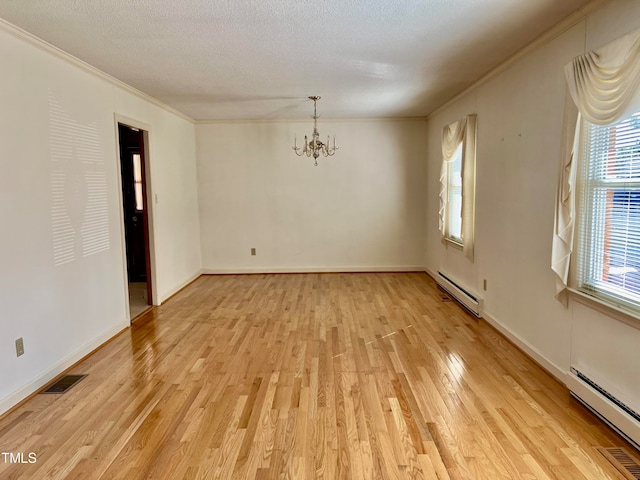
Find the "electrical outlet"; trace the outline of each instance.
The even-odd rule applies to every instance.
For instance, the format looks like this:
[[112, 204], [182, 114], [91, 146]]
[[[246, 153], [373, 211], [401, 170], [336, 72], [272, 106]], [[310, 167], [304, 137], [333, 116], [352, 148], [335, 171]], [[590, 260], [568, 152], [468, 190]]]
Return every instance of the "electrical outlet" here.
[[485, 292], [487, 289], [487, 281], [485, 278], [483, 282], [483, 288]]
[[256, 255], [256, 248], [251, 248], [251, 255], [254, 256]]
[[16, 353], [17, 357], [18, 357], [24, 354], [24, 344], [22, 336], [15, 341], [16, 351]]

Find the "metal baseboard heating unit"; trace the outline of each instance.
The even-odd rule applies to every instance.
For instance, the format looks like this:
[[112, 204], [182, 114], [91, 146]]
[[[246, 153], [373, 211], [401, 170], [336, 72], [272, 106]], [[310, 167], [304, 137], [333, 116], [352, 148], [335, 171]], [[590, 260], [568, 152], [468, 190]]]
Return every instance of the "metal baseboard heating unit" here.
[[482, 300], [474, 295], [454, 281], [451, 278], [439, 271], [436, 280], [438, 285], [452, 296], [469, 311], [477, 317], [481, 319]]
[[636, 449], [640, 450], [640, 413], [624, 403], [578, 370], [572, 367], [567, 379], [567, 386], [571, 394], [575, 398], [618, 433], [633, 445]]

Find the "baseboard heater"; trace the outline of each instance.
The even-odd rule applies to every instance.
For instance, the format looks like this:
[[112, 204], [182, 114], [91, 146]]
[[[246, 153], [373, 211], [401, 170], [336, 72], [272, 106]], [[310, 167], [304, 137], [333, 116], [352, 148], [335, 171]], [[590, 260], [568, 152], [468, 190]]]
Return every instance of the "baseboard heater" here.
[[572, 396], [590, 410], [619, 434], [640, 450], [640, 413], [624, 403], [584, 374], [572, 367], [567, 378], [567, 386]]
[[480, 299], [461, 286], [446, 275], [439, 271], [436, 280], [437, 284], [457, 300], [461, 304], [474, 315], [479, 318], [481, 317], [482, 303], [482, 299]]

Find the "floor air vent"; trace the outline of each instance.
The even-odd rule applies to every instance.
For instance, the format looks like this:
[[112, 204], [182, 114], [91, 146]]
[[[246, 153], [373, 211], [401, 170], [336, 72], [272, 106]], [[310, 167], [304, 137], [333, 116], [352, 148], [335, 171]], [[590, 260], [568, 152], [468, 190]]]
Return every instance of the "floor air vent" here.
[[612, 448], [598, 447], [597, 449], [611, 464], [615, 466], [626, 479], [633, 480], [640, 480], [640, 465], [637, 460], [633, 457], [623, 448], [616, 447]]
[[47, 394], [60, 394], [64, 393], [85, 377], [87, 376], [86, 374], [84, 375], [66, 375], [62, 377], [57, 381], [46, 389], [40, 393]]

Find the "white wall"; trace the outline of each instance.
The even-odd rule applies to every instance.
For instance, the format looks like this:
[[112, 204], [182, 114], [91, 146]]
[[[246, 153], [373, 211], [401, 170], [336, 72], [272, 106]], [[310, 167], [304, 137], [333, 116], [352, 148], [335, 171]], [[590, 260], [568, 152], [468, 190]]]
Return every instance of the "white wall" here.
[[155, 237], [154, 243], [157, 273], [157, 286], [159, 301], [163, 301], [182, 287], [200, 273], [201, 260], [200, 251], [200, 230], [198, 208], [197, 177], [197, 169], [195, 149], [195, 125], [137, 96], [114, 87], [114, 109], [118, 115], [148, 123], [150, 128], [150, 176], [152, 188], [149, 194], [152, 199], [152, 212]]
[[[0, 332], [0, 414], [129, 324], [126, 302], [116, 135], [114, 115], [123, 115], [150, 126], [150, 173], [153, 193], [159, 197], [153, 211], [157, 281], [161, 300], [199, 273], [200, 265], [194, 128], [193, 124], [139, 97], [94, 73], [28, 39], [10, 26], [0, 22], [0, 223]], [[24, 337], [25, 355], [16, 358], [14, 342], [19, 337]]]
[[[640, 26], [640, 2], [632, 0], [614, 0], [547, 44], [526, 55], [507, 70], [478, 87], [429, 119], [428, 124], [428, 183], [426, 252], [428, 271], [444, 270], [472, 290], [484, 297], [487, 317], [560, 378], [569, 370], [574, 343], [571, 334], [575, 319], [584, 318], [585, 311], [596, 311], [575, 306], [575, 301], [568, 310], [554, 299], [554, 277], [550, 268], [551, 246], [564, 96], [563, 66], [575, 56], [602, 45]], [[478, 113], [475, 263], [470, 263], [458, 250], [441, 246], [438, 229], [438, 177], [440, 166], [439, 136], [442, 126], [470, 113]], [[610, 352], [612, 356], [625, 355], [637, 365], [640, 349], [620, 354], [613, 345]], [[487, 280], [487, 291], [482, 290], [483, 278]]]
[[[339, 149], [334, 157], [321, 157], [316, 168], [312, 158], [297, 157], [292, 149], [295, 134], [299, 140], [312, 132], [312, 122], [214, 123], [198, 124], [196, 128], [203, 268], [205, 272], [378, 270], [413, 269], [424, 267], [425, 171], [425, 121], [332, 121], [320, 119], [319, 126], [320, 135], [335, 135]], [[250, 256], [251, 247], [257, 248], [257, 256]]]

